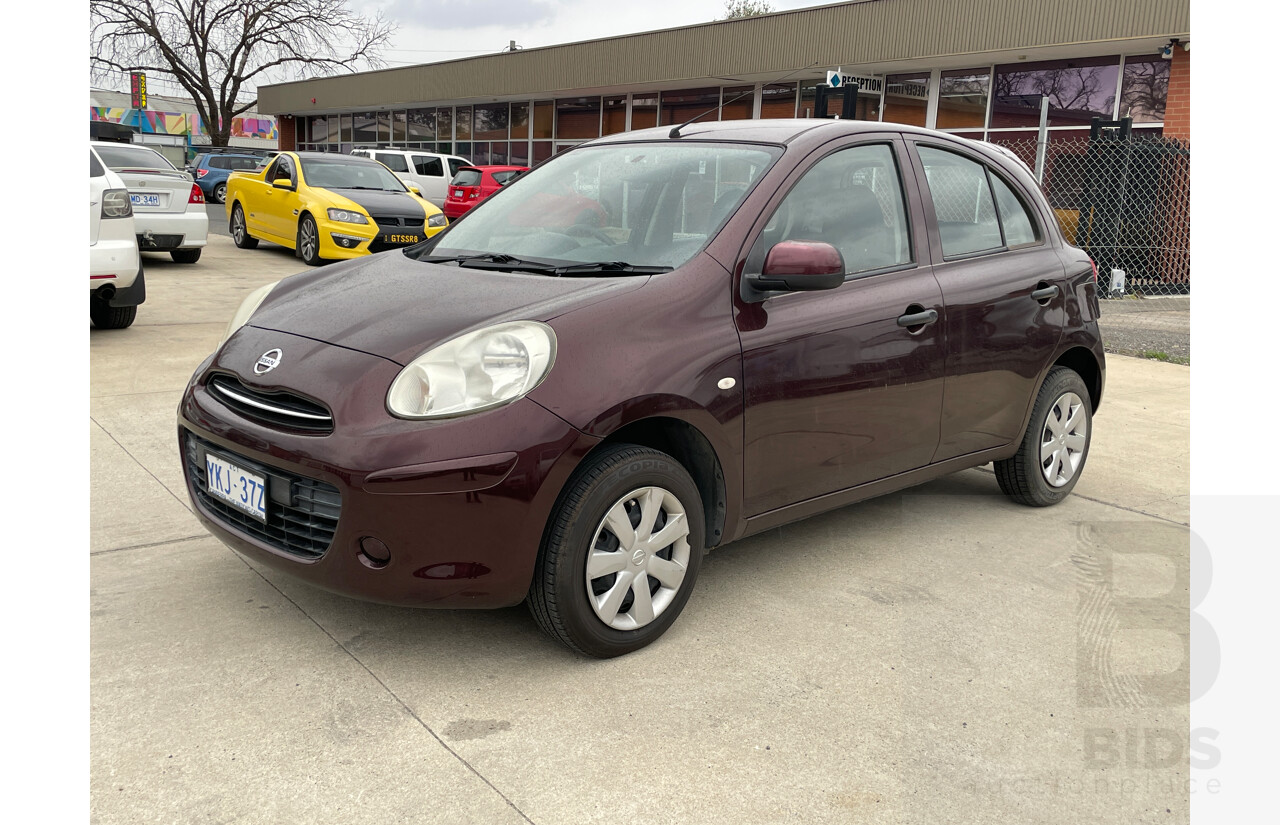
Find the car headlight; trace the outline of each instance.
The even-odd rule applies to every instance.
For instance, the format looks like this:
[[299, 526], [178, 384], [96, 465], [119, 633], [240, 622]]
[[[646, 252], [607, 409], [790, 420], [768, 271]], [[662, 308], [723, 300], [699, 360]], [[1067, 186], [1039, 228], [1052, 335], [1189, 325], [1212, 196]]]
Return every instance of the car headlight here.
[[545, 324], [532, 321], [519, 321], [491, 326], [459, 337], [433, 348], [408, 364], [393, 381], [387, 396], [387, 407], [394, 416], [412, 419], [425, 419], [449, 417], [497, 407], [522, 397], [537, 386], [545, 377], [554, 363], [557, 343], [553, 330]]
[[327, 212], [329, 219], [334, 221], [358, 224], [368, 224], [369, 220], [366, 216], [355, 211], [337, 208], [328, 208]]
[[246, 297], [230, 321], [219, 343], [219, 347], [236, 331], [247, 323], [249, 319], [279, 282], [279, 280], [265, 285], [256, 289]]
[[428, 217], [426, 224], [429, 227], [438, 227], [447, 226], [448, 222], [446, 216], [442, 213], [437, 213]]

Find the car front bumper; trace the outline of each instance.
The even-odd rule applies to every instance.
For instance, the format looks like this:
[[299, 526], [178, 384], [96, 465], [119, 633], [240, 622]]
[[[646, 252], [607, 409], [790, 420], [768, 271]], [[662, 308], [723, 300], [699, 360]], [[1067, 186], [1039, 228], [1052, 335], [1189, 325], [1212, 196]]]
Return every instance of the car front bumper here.
[[[407, 421], [390, 417], [383, 405], [387, 389], [402, 367], [388, 360], [296, 336], [245, 327], [200, 367], [185, 391], [178, 410], [178, 435], [188, 491], [199, 519], [220, 541], [254, 560], [332, 592], [387, 604], [427, 607], [502, 607], [519, 603], [527, 593], [545, 525], [573, 468], [600, 439], [584, 435], [530, 399], [469, 416], [439, 421]], [[300, 551], [209, 495], [202, 479], [204, 450], [268, 477], [268, 512], [285, 507], [292, 490], [327, 485], [329, 500], [340, 499], [331, 539], [326, 532], [313, 549]], [[322, 435], [294, 432], [247, 417], [228, 404], [207, 381], [218, 373], [234, 373], [244, 386], [259, 392], [304, 386], [309, 397], [329, 400], [334, 419], [332, 434]], [[271, 348], [281, 348], [280, 367], [260, 380], [247, 378], [260, 355]], [[287, 530], [292, 511], [281, 511], [280, 522]], [[376, 557], [384, 549], [390, 556], [384, 565]]]
[[317, 226], [321, 238], [320, 257], [329, 260], [347, 260], [394, 249], [411, 247], [416, 242], [410, 241], [387, 240], [409, 235], [416, 235], [422, 240], [431, 238], [443, 231], [448, 226], [427, 227], [421, 232], [403, 227], [400, 232], [390, 231], [385, 233], [372, 226], [332, 221], [323, 221]]

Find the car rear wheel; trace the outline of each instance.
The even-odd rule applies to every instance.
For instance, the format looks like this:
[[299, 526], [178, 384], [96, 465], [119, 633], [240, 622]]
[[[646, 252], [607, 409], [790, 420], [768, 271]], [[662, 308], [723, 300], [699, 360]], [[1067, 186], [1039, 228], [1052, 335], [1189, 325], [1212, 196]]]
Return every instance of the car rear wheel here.
[[636, 445], [613, 445], [589, 460], [575, 473], [552, 516], [535, 569], [527, 602], [535, 619], [547, 633], [575, 651], [598, 658], [615, 657], [645, 647], [664, 633], [675, 621], [688, 600], [696, 580], [704, 550], [703, 508], [697, 487], [683, 467], [669, 455]]
[[237, 203], [233, 208], [230, 221], [230, 232], [237, 247], [244, 249], [255, 249], [258, 245], [258, 240], [250, 236], [248, 232], [242, 207]]
[[194, 249], [179, 249], [170, 251], [170, 255], [174, 262], [185, 264], [194, 264], [200, 259], [202, 250], [198, 248]]
[[1084, 468], [1091, 440], [1091, 407], [1088, 390], [1082, 378], [1074, 371], [1064, 367], [1054, 367], [1047, 375], [1038, 394], [1027, 431], [1017, 453], [1010, 459], [994, 462], [995, 473], [1002, 491], [1016, 502], [1030, 506], [1047, 506], [1058, 503], [1072, 491]]
[[120, 329], [129, 327], [136, 319], [137, 306], [119, 307], [111, 307], [104, 301], [91, 299], [91, 320], [98, 329]]
[[214, 203], [224, 203], [225, 201], [227, 188], [225, 183], [219, 183], [214, 188], [212, 194], [212, 199]]
[[296, 245], [296, 252], [309, 266], [319, 266], [324, 262], [319, 253], [319, 233], [314, 219], [309, 215], [304, 215], [299, 223]]

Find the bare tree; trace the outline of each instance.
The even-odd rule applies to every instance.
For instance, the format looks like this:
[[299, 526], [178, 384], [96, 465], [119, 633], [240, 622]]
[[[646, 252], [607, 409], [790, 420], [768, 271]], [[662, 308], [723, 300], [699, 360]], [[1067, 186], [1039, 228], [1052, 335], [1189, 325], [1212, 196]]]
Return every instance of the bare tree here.
[[91, 0], [91, 69], [95, 78], [105, 80], [126, 78], [131, 70], [171, 77], [190, 94], [215, 147], [229, 143], [233, 119], [257, 104], [257, 83], [283, 75], [330, 74], [364, 65], [375, 67], [384, 65], [379, 56], [396, 27], [379, 15], [369, 19], [348, 10], [347, 0]]
[[756, 0], [725, 0], [725, 16], [719, 19], [724, 20], [736, 19], [772, 13], [775, 9], [766, 2], [760, 2]]

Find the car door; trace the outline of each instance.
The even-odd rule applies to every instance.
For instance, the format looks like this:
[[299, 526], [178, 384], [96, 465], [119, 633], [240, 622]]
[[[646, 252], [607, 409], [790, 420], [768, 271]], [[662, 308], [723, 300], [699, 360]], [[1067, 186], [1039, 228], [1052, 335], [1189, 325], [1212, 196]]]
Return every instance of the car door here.
[[1046, 217], [1027, 205], [1034, 202], [1010, 173], [955, 144], [908, 138], [933, 236], [934, 271], [948, 309], [944, 323], [947, 345], [945, 389], [939, 447], [935, 462], [1010, 443], [1019, 436], [1039, 381], [1062, 336], [1064, 326], [1065, 268], [1042, 226]]
[[[743, 351], [745, 512], [750, 516], [927, 465], [937, 448], [943, 386], [942, 295], [930, 269], [917, 190], [900, 138], [877, 137], [830, 146], [791, 175], [758, 223], [741, 272], [760, 273], [768, 249], [782, 240], [822, 240], [837, 247], [845, 261], [846, 281], [836, 290], [774, 294], [762, 302], [740, 304], [737, 318]], [[904, 327], [902, 319], [919, 323]]]
[[447, 180], [445, 176], [443, 159], [437, 156], [417, 153], [410, 156], [414, 170], [414, 178], [422, 192], [423, 197], [438, 207], [442, 206], [447, 194]]
[[[299, 179], [296, 164], [289, 154], [280, 154], [268, 170], [265, 180], [266, 185], [262, 191], [262, 200], [261, 219], [266, 233], [292, 245], [296, 240], [298, 216], [300, 201], [298, 193]], [[285, 177], [290, 180], [291, 189], [275, 187], [274, 181]]]

